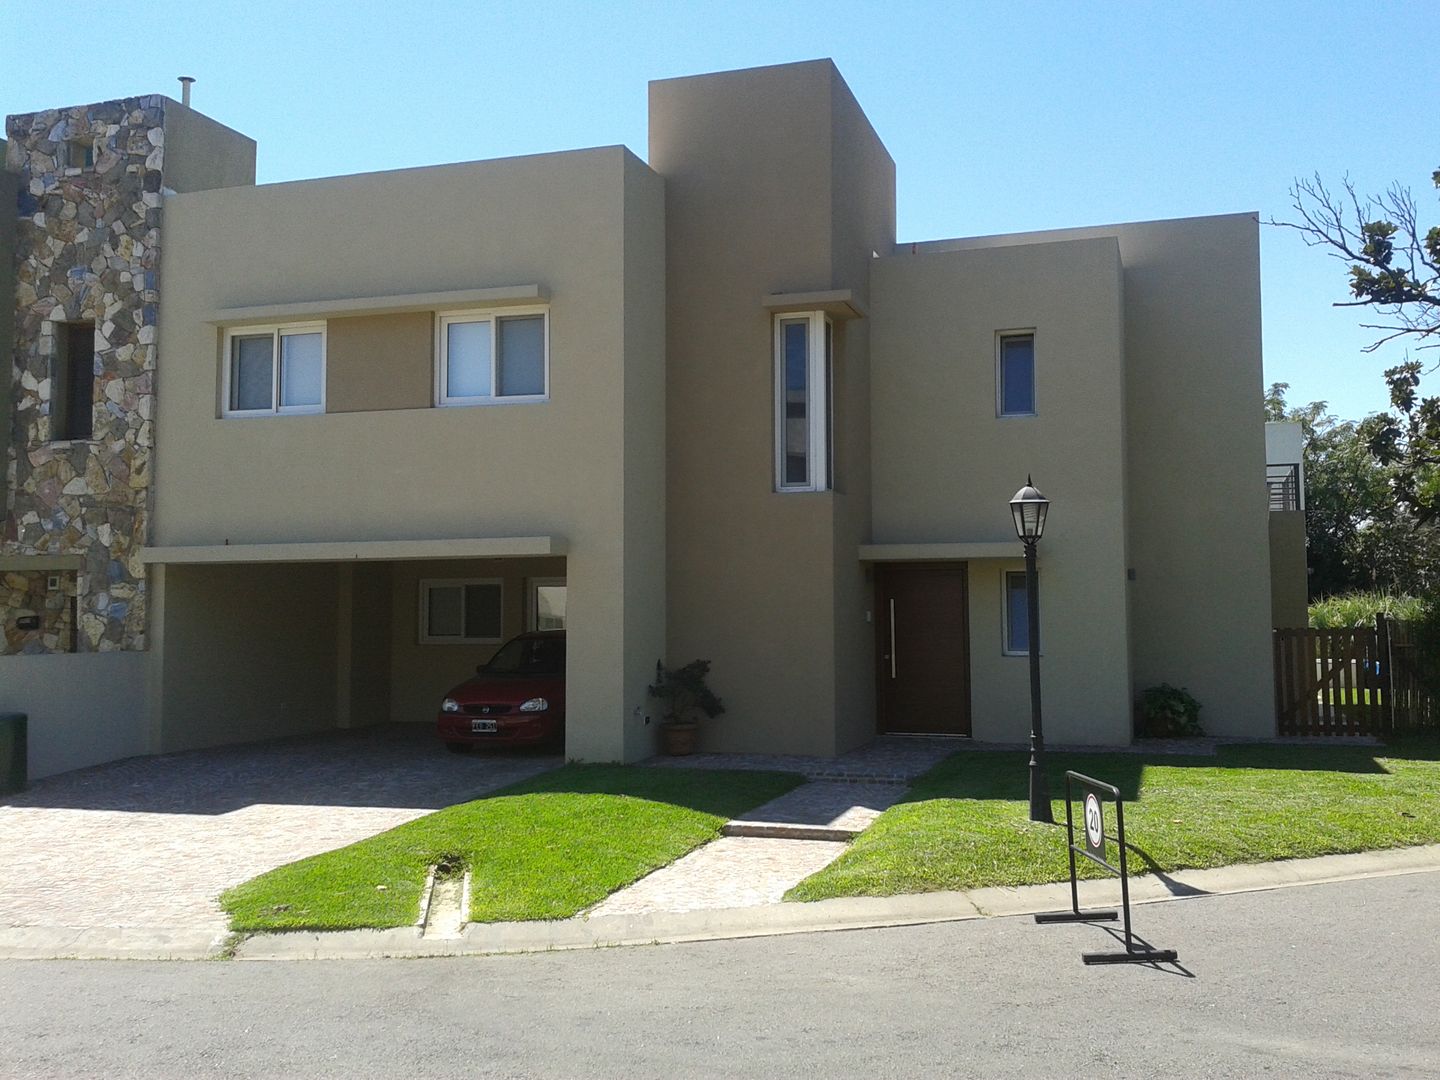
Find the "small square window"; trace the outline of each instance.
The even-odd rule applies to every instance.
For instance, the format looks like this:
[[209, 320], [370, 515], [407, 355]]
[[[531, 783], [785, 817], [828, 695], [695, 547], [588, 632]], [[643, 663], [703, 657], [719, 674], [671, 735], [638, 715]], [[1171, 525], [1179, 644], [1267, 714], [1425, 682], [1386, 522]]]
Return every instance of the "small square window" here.
[[1002, 334], [998, 344], [998, 410], [1000, 416], [1014, 416], [1035, 415], [1035, 403], [1034, 334]]
[[1025, 571], [1007, 571], [1004, 575], [1004, 652], [1008, 655], [1028, 655], [1030, 642], [1028, 604], [1028, 591]]
[[87, 141], [75, 140], [66, 143], [66, 155], [67, 167], [75, 169], [84, 169], [93, 167], [94, 161], [94, 152], [93, 143]]
[[503, 638], [503, 591], [501, 581], [493, 579], [421, 581], [419, 639], [422, 644], [498, 644]]

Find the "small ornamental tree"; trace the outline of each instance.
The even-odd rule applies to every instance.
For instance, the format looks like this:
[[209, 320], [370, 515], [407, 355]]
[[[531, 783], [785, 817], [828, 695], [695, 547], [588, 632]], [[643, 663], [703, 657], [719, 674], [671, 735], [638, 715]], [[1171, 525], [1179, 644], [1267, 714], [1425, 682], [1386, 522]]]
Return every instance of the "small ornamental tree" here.
[[656, 682], [648, 688], [649, 694], [661, 702], [665, 724], [679, 724], [689, 722], [697, 710], [712, 719], [725, 711], [722, 701], [706, 684], [711, 664], [709, 660], [697, 659], [679, 668], [667, 668], [662, 661], [657, 661]]

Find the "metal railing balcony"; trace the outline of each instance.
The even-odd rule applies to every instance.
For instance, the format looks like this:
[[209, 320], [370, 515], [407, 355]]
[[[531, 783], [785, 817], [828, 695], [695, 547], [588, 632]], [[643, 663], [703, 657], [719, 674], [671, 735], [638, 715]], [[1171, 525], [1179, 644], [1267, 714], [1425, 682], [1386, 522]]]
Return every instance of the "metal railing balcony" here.
[[1266, 483], [1269, 495], [1269, 508], [1271, 512], [1300, 510], [1300, 492], [1299, 463], [1266, 465]]

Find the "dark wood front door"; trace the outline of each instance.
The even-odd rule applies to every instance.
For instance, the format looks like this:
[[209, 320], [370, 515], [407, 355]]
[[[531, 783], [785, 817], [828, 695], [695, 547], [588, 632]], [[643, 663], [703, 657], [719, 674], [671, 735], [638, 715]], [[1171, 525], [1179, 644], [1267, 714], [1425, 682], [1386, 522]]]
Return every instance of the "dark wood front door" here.
[[967, 735], [971, 733], [966, 569], [964, 565], [942, 567], [899, 564], [879, 564], [876, 573], [877, 680], [879, 725], [882, 732], [897, 733]]

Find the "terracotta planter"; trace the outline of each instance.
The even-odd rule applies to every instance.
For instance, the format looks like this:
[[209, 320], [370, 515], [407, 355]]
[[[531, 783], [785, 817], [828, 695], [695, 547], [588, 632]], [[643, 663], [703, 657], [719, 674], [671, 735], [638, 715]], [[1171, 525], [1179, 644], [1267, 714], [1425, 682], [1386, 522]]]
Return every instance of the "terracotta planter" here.
[[699, 725], [695, 722], [680, 722], [678, 723], [665, 723], [660, 726], [662, 748], [664, 753], [671, 756], [684, 756], [694, 753], [697, 747]]

